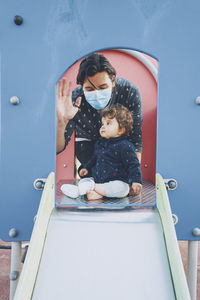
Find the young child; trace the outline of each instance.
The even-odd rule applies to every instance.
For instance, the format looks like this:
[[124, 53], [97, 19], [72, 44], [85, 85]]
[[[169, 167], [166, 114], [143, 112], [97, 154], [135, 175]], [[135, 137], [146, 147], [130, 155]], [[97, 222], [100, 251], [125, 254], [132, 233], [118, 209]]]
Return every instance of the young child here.
[[70, 197], [75, 198], [81, 195], [87, 194], [88, 200], [100, 199], [105, 196], [108, 197], [119, 198], [127, 196], [131, 186], [133, 190], [134, 194], [140, 194], [142, 187], [142, 182], [140, 164], [134, 149], [134, 145], [126, 139], [133, 126], [133, 120], [131, 112], [125, 107], [119, 104], [115, 104], [113, 107], [104, 109], [100, 112], [102, 120], [102, 124], [100, 131], [101, 138], [96, 143], [94, 153], [88, 163], [83, 166], [79, 172], [81, 177], [91, 174], [92, 177], [81, 179], [79, 182], [78, 187], [73, 185], [65, 184], [61, 186], [61, 189], [64, 194]]

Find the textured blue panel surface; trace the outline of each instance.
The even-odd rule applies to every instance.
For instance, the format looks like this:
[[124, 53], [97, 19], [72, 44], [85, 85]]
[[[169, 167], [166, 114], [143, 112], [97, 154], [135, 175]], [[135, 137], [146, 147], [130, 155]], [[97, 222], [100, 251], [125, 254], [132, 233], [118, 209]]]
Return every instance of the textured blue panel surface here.
[[[55, 171], [56, 165], [55, 151], [56, 147], [56, 130], [55, 91], [56, 83], [65, 71], [76, 61], [87, 54], [101, 49], [114, 48], [128, 48], [143, 51], [159, 60], [158, 126], [157, 161], [157, 171], [161, 173], [164, 178], [175, 178], [178, 182], [178, 188], [169, 195], [173, 212], [179, 216], [179, 222], [176, 226], [178, 238], [193, 240], [197, 239], [192, 234], [192, 229], [200, 226], [200, 219], [199, 215], [200, 205], [199, 196], [200, 192], [199, 177], [200, 164], [199, 159], [199, 125], [200, 106], [195, 105], [195, 99], [200, 93], [199, 83], [200, 73], [199, 28], [200, 1], [196, 0], [189, 2], [185, 0], [153, 0], [149, 1], [128, 0], [124, 1], [88, 0], [18, 1], [12, 0], [8, 2], [1, 1], [0, 14], [1, 97], [0, 184], [0, 237], [5, 240], [10, 240], [8, 233], [10, 228], [15, 228], [20, 232], [14, 240], [29, 240], [33, 224], [33, 218], [37, 211], [40, 199], [42, 193], [33, 189], [33, 181], [39, 177], [46, 177], [50, 171]], [[13, 19], [15, 15], [21, 15], [25, 22], [20, 26], [15, 25]], [[15, 106], [11, 105], [9, 101], [11, 96], [19, 96], [20, 104]]]

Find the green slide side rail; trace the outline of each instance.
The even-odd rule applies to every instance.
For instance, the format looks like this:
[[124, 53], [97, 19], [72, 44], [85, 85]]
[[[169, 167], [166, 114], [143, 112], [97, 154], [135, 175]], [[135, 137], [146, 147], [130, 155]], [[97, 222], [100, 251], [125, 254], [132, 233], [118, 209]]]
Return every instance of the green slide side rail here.
[[163, 227], [164, 235], [166, 246], [172, 278], [176, 297], [177, 300], [191, 300], [188, 287], [184, 270], [183, 266], [180, 252], [179, 247], [177, 242], [177, 238], [172, 217], [171, 207], [169, 203], [168, 194], [162, 177], [160, 174], [156, 174], [157, 201], [157, 209], [159, 213]]
[[41, 199], [40, 205], [37, 214], [36, 220], [32, 234], [29, 247], [23, 268], [20, 277], [15, 294], [14, 300], [31, 300], [37, 275], [43, 250], [48, 226], [50, 217], [52, 212], [54, 208], [55, 188], [55, 176], [53, 172], [49, 174], [49, 175], [45, 184]]

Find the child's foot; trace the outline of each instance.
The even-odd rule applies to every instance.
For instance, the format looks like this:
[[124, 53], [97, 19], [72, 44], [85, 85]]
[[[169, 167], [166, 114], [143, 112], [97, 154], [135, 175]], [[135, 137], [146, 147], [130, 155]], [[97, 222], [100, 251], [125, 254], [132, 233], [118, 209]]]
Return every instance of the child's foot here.
[[60, 191], [64, 192], [62, 193], [69, 197], [73, 198], [77, 198], [79, 195], [79, 190], [77, 186], [70, 184], [63, 184], [60, 189], [62, 190]]
[[93, 190], [94, 188], [94, 183], [95, 185], [93, 178], [89, 177], [90, 178], [85, 178], [80, 180], [78, 184], [79, 193], [80, 195], [84, 195], [89, 191]]
[[94, 191], [88, 191], [87, 194], [87, 199], [90, 200], [96, 200], [104, 198], [103, 197], [103, 196]]

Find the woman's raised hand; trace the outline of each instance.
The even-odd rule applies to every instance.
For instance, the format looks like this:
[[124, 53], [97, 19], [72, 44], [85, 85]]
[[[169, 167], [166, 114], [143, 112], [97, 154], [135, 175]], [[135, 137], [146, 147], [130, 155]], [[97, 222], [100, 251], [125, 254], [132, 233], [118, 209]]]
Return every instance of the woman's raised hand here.
[[78, 97], [76, 100], [75, 106], [73, 105], [72, 100], [72, 84], [71, 82], [67, 83], [66, 79], [62, 79], [57, 85], [57, 120], [58, 126], [66, 126], [66, 125], [69, 121], [69, 120], [73, 119], [76, 114], [81, 103], [81, 97]]

